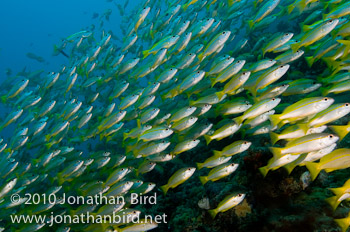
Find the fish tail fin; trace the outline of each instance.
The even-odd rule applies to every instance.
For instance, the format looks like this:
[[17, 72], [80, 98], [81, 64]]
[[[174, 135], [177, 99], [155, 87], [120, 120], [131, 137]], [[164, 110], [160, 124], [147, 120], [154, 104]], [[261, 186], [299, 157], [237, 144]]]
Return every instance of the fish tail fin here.
[[249, 29], [252, 29], [254, 25], [254, 21], [253, 20], [249, 20], [248, 23]]
[[144, 60], [150, 53], [150, 50], [144, 50], [146, 51], [142, 51], [143, 57]]
[[295, 8], [296, 6], [301, 13], [304, 9], [306, 5], [306, 0], [301, 0], [299, 1], [295, 4]]
[[288, 14], [292, 14], [290, 13], [294, 10], [295, 6], [292, 4], [287, 7]]
[[329, 88], [325, 87], [321, 87], [320, 89], [322, 96], [327, 96], [329, 93]]
[[263, 176], [263, 177], [267, 177], [266, 176], [269, 171], [268, 167], [266, 166], [262, 167], [260, 167], [259, 170]]
[[128, 137], [129, 134], [127, 133], [123, 133], [123, 141], [125, 141]]
[[348, 189], [345, 187], [342, 187], [338, 188], [329, 188], [329, 190], [333, 192], [335, 195], [340, 196], [344, 194], [344, 192]]
[[[348, 40], [338, 40], [336, 41], [346, 46], [345, 49], [347, 51], [349, 51], [350, 47], [350, 41]], [[344, 58], [347, 54], [345, 52], [344, 55], [340, 58]]]
[[330, 57], [326, 57], [321, 59], [327, 64], [327, 66], [333, 70], [339, 68], [340, 64], [340, 63], [334, 60], [334, 59]]
[[201, 61], [205, 58], [204, 55], [204, 53], [199, 53], [201, 54], [198, 54], [197, 58]]
[[218, 213], [216, 209], [212, 209], [214, 210], [208, 210], [209, 215], [210, 214], [213, 219], [216, 217], [217, 213]]
[[202, 169], [204, 165], [203, 163], [196, 163], [198, 168], [198, 170]]
[[307, 32], [311, 30], [313, 27], [308, 25], [303, 24], [301, 27], [301, 29], [303, 32]]
[[300, 47], [299, 43], [295, 43], [290, 45], [293, 52], [296, 52]]
[[50, 143], [46, 143], [45, 145], [47, 149], [50, 149], [53, 145], [53, 143], [51, 141]]
[[211, 136], [207, 135], [204, 135], [204, 137], [206, 141], [207, 145], [212, 141]]
[[217, 92], [214, 94], [218, 97], [219, 101], [224, 97], [225, 93], [224, 91], [219, 91], [221, 92]]
[[276, 159], [276, 160], [283, 156], [283, 148], [275, 147], [271, 147], [269, 148], [273, 155], [274, 159]]
[[270, 117], [270, 121], [271, 121], [273, 127], [277, 126], [281, 120], [280, 117], [280, 115], [279, 114], [276, 114], [268, 116]]
[[106, 142], [110, 142], [108, 141], [112, 140], [113, 136], [112, 134], [112, 136], [108, 136], [106, 140]]
[[332, 196], [334, 197], [331, 197], [324, 200], [331, 206], [334, 211], [335, 211], [338, 206], [340, 203], [340, 201], [338, 201], [338, 197], [336, 196]]
[[291, 164], [288, 164], [282, 167], [288, 172], [288, 175], [290, 175], [292, 171], [293, 171], [296, 166], [294, 163], [289, 163]]
[[350, 41], [346, 40], [340, 40], [342, 39], [336, 41], [338, 42], [345, 45], [350, 46]]
[[310, 173], [312, 181], [313, 180], [315, 180], [321, 170], [319, 168], [319, 163], [316, 163], [310, 162], [306, 164], [306, 166], [308, 169]]
[[206, 176], [199, 176], [200, 181], [204, 186], [208, 181], [208, 177]]
[[152, 29], [150, 32], [150, 35], [153, 40], [155, 36], [155, 30]]
[[213, 151], [214, 155], [215, 156], [222, 156], [222, 151], [213, 150], [215, 151]]
[[341, 141], [349, 132], [348, 125], [343, 125], [345, 126], [329, 126], [330, 129], [339, 136], [339, 141]]
[[99, 136], [99, 137], [100, 142], [103, 138], [105, 136], [101, 133]]
[[50, 140], [51, 136], [49, 135], [45, 135], [45, 140], [48, 141]]
[[281, 140], [279, 138], [279, 134], [272, 132], [270, 132], [270, 136], [272, 145], [274, 145], [277, 141]]
[[1, 97], [0, 99], [2, 103], [6, 103], [7, 99], [6, 95], [2, 96]]
[[178, 95], [179, 93], [178, 89], [176, 88], [171, 90], [170, 91], [171, 98], [172, 98]]
[[58, 46], [57, 45], [53, 45], [53, 55], [56, 56], [60, 54], [60, 50]]
[[307, 123], [299, 123], [301, 124], [297, 124], [299, 128], [303, 130], [304, 133], [306, 134], [309, 129], [309, 127]]
[[345, 232], [349, 226], [350, 222], [350, 217], [346, 217], [348, 218], [336, 219], [333, 220], [339, 225], [340, 228], [341, 226], [342, 231]]
[[140, 128], [141, 127], [141, 123], [140, 119], [137, 119], [137, 127]]
[[196, 104], [196, 101], [192, 100], [194, 101], [190, 100], [192, 101], [189, 101], [189, 105], [192, 106]]
[[166, 195], [166, 194], [169, 189], [168, 185], [164, 185], [159, 188], [163, 191], [164, 195]]
[[206, 4], [207, 5], [206, 8], [208, 12], [209, 10], [209, 9], [211, 5], [212, 4]]
[[326, 20], [328, 16], [328, 14], [322, 14], [323, 20]]
[[216, 78], [211, 78], [209, 79], [211, 83], [211, 87], [213, 88], [217, 82], [216, 83]]
[[11, 148], [6, 148], [4, 151], [4, 153], [11, 153], [12, 152]]
[[243, 116], [240, 116], [233, 119], [238, 125], [241, 125], [243, 122], [244, 121]]
[[313, 64], [315, 59], [313, 58], [315, 57], [311, 56], [309, 57], [305, 57], [305, 59], [309, 67], [311, 68]]
[[64, 179], [61, 174], [58, 174], [57, 179], [59, 185], [60, 185], [64, 183]]

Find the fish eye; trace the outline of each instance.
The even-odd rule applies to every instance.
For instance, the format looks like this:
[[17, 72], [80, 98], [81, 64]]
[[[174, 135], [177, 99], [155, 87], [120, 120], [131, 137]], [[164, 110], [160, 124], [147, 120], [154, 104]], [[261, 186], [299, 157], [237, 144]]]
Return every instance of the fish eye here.
[[133, 210], [133, 214], [136, 214], [138, 212], [134, 211]]
[[349, 103], [346, 103], [345, 106], [349, 106]]
[[174, 35], [171, 37], [175, 38], [177, 36]]
[[138, 58], [133, 58], [135, 60]]
[[225, 31], [221, 33], [223, 34], [227, 33], [225, 32]]
[[246, 75], [246, 72], [241, 73], [244, 75]]
[[247, 144], [246, 140], [244, 143], [245, 144]]
[[331, 23], [334, 21], [332, 19], [328, 21]]
[[201, 71], [197, 71], [198, 75], [200, 72]]
[[272, 97], [272, 101], [275, 101], [277, 99], [273, 98]]
[[324, 101], [328, 101], [328, 98], [324, 98]]
[[271, 62], [273, 62], [273, 59], [268, 60]]
[[189, 56], [192, 56], [192, 53], [190, 53]]
[[227, 60], [230, 60], [230, 57], [228, 57]]
[[167, 128], [164, 130], [168, 131], [170, 129]]
[[285, 36], [288, 36], [289, 34], [290, 33], [286, 33]]
[[208, 21], [210, 21], [209, 17], [207, 20]]
[[149, 182], [148, 186], [152, 186], [151, 182], [150, 184]]
[[332, 134], [330, 135], [329, 136], [330, 139], [334, 137], [333, 136]]
[[196, 142], [196, 139], [193, 139], [193, 142]]
[[126, 169], [122, 168], [121, 171], [124, 171]]
[[147, 7], [142, 8], [145, 10], [146, 8]]
[[241, 195], [243, 194], [238, 194], [239, 197], [243, 196]]
[[172, 71], [174, 69], [172, 68], [169, 70]]
[[186, 169], [189, 171], [191, 171], [191, 168]]
[[285, 66], [281, 65], [280, 68], [283, 68]]

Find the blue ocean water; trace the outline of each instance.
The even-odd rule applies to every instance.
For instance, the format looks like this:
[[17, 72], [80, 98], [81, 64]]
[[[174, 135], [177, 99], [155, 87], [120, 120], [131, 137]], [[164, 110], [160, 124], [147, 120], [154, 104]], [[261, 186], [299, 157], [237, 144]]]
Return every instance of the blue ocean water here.
[[[27, 67], [27, 71], [43, 70], [48, 72], [57, 70], [66, 63], [67, 59], [61, 55], [52, 57], [53, 45], [59, 43], [61, 39], [84, 29], [92, 25], [99, 26], [99, 17], [92, 19], [94, 13], [101, 15], [109, 9], [113, 9], [109, 21], [105, 22], [102, 29], [107, 30], [111, 30], [116, 34], [120, 34], [119, 24], [121, 23], [121, 17], [114, 3], [109, 1], [87, 0], [76, 0], [72, 1], [66, 0], [56, 0], [52, 1], [38, 0], [31, 1], [21, 0], [16, 1], [8, 0], [0, 1], [0, 26], [1, 30], [0, 43], [0, 82], [7, 77], [5, 73], [6, 69], [11, 69], [13, 75]], [[26, 56], [27, 53], [33, 53], [44, 58], [45, 62], [41, 63]], [[126, 9], [133, 9], [139, 1], [130, 1]], [[117, 4], [124, 4], [124, 0], [121, 1], [117, 0]]]

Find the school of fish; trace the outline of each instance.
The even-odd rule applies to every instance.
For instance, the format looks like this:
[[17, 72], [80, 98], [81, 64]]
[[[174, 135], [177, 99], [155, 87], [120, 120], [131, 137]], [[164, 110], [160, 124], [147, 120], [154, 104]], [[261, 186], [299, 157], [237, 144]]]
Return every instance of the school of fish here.
[[[117, 213], [137, 217], [142, 213], [128, 202], [118, 205], [95, 205], [69, 206], [44, 202], [29, 206], [23, 204], [26, 198], [14, 204], [9, 201], [10, 195], [38, 192], [48, 194], [68, 191], [74, 195], [91, 196], [99, 194], [106, 196], [127, 196], [131, 193], [146, 194], [159, 188], [166, 194], [189, 179], [197, 171], [206, 168], [207, 175], [199, 177], [198, 182], [207, 185], [233, 174], [239, 167], [240, 154], [253, 148], [258, 136], [268, 135], [271, 141], [269, 145], [273, 158], [259, 171], [265, 176], [271, 171], [283, 167], [290, 173], [298, 166], [306, 166], [313, 181], [321, 171], [330, 172], [350, 167], [350, 148], [337, 147], [350, 131], [349, 113], [350, 69], [350, 2], [345, 0], [169, 0], [163, 1], [146, 0], [130, 13], [124, 13], [125, 6], [116, 5], [123, 14], [122, 36], [101, 30], [102, 37], [96, 35], [96, 28], [80, 31], [63, 39], [54, 49], [54, 55], [64, 55], [69, 59], [62, 69], [24, 73], [6, 79], [0, 88], [1, 105], [6, 111], [1, 113], [0, 166], [0, 231], [53, 231], [45, 225], [51, 222], [13, 225], [8, 219], [10, 214], [71, 214], [89, 211], [92, 215]], [[191, 156], [191, 152], [210, 152], [210, 142], [224, 140], [230, 143], [206, 159], [196, 160], [172, 174], [170, 178], [160, 183], [143, 182], [143, 175], [150, 172], [165, 162], [173, 162], [183, 156]], [[143, 220], [139, 223], [69, 224], [55, 225], [55, 231], [147, 231], [158, 227], [156, 223]], [[207, 212], [213, 217], [238, 205], [244, 200], [246, 193], [238, 192], [229, 195]], [[335, 196], [327, 200], [334, 210], [344, 200], [350, 200], [350, 183], [348, 180], [342, 187], [331, 189]], [[336, 221], [344, 232], [350, 226], [350, 216]]]

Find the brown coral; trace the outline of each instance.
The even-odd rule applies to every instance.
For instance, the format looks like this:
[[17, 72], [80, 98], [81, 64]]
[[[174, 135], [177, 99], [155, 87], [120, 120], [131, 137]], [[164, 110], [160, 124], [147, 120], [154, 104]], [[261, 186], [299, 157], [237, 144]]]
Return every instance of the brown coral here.
[[238, 205], [234, 208], [235, 212], [235, 214], [239, 217], [246, 217], [246, 215], [251, 213], [251, 207], [248, 203], [246, 199], [244, 199], [242, 203]]

